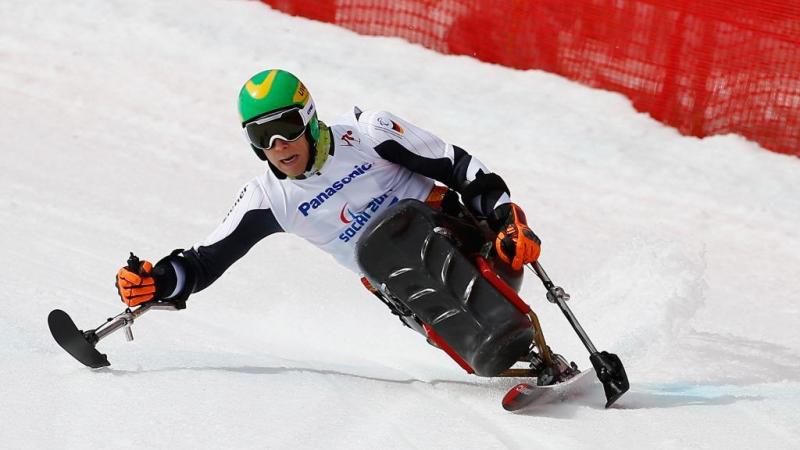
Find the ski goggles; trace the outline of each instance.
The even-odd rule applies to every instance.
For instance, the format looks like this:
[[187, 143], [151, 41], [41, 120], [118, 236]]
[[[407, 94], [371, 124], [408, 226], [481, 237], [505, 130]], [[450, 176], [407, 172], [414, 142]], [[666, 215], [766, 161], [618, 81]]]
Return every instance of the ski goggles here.
[[305, 131], [306, 127], [303, 111], [299, 108], [292, 108], [257, 119], [244, 125], [244, 134], [251, 145], [261, 150], [268, 150], [273, 147], [275, 139], [281, 139], [290, 142], [299, 139]]

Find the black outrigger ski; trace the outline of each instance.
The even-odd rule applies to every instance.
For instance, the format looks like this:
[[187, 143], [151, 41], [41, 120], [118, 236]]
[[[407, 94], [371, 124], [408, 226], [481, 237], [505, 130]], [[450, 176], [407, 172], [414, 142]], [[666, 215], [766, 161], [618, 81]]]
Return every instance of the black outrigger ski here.
[[106, 355], [99, 352], [95, 347], [100, 340], [124, 327], [127, 341], [133, 341], [131, 326], [136, 318], [148, 311], [153, 309], [168, 310], [178, 310], [174, 303], [162, 302], [149, 302], [133, 310], [129, 309], [114, 317], [110, 318], [97, 328], [86, 331], [79, 330], [67, 313], [59, 309], [52, 310], [48, 317], [48, 324], [53, 337], [59, 345], [77, 360], [88, 367], [93, 368], [105, 367], [110, 365]]
[[106, 355], [96, 350], [95, 345], [98, 341], [96, 334], [92, 331], [84, 332], [78, 329], [68, 314], [60, 309], [52, 310], [48, 317], [48, 324], [52, 335], [58, 344], [71, 355], [80, 362], [88, 367], [95, 368], [105, 367], [110, 365]]
[[[151, 309], [170, 310], [182, 309], [175, 303], [159, 301], [152, 301], [144, 304], [133, 310], [128, 309], [114, 317], [108, 318], [106, 322], [94, 329], [83, 331], [79, 330], [69, 315], [60, 309], [52, 310], [48, 316], [48, 325], [53, 337], [58, 344], [78, 361], [91, 368], [99, 368], [111, 365], [106, 355], [99, 352], [96, 348], [96, 344], [102, 339], [124, 327], [127, 341], [133, 341], [131, 326], [135, 319]], [[139, 260], [132, 252], [127, 264], [130, 268], [139, 267]]]

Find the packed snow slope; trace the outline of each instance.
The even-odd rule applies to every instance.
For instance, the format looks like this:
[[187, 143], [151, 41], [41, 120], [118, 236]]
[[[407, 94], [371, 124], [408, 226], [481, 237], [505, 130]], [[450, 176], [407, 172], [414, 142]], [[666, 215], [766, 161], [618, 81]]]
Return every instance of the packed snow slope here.
[[[800, 307], [800, 159], [768, 152], [737, 136], [687, 138], [639, 113], [620, 95], [590, 89], [543, 72], [511, 70], [462, 57], [444, 56], [393, 38], [362, 37], [336, 27], [279, 14], [258, 2], [86, 0], [80, 2], [4, 0], [0, 4], [0, 266], [0, 441], [4, 448], [617, 448], [797, 448], [800, 444]], [[130, 251], [152, 260], [202, 240], [226, 214], [242, 184], [265, 169], [242, 139], [235, 106], [239, 87], [253, 73], [274, 66], [294, 71], [308, 84], [324, 120], [357, 106], [390, 110], [469, 150], [505, 178], [543, 242], [542, 265], [574, 297], [570, 304], [599, 348], [620, 354], [633, 387], [613, 408], [604, 411], [600, 386], [580, 398], [515, 415], [501, 410], [500, 397], [516, 381], [474, 378], [402, 325], [361, 286], [357, 278], [306, 242], [289, 235], [268, 237], [211, 287], [192, 298], [185, 312], [151, 312], [134, 325], [135, 342], [126, 343], [121, 332], [99, 343], [113, 365], [95, 372], [80, 365], [53, 343], [45, 322], [50, 309], [68, 310], [81, 328], [93, 328], [122, 309], [112, 281]], [[552, 347], [587, 367], [588, 355], [556, 307], [547, 303], [539, 281], [529, 277], [521, 293], [537, 310]]]

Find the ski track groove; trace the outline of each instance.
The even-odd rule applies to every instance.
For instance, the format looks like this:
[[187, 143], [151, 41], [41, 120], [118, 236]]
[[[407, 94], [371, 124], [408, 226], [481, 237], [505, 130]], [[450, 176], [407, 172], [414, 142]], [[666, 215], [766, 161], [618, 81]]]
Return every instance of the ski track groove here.
[[411, 384], [414, 389], [420, 391], [423, 400], [430, 394], [434, 395], [437, 401], [436, 407], [446, 406], [447, 410], [453, 411], [451, 416], [465, 418], [475, 427], [471, 429], [480, 429], [484, 431], [488, 431], [495, 440], [500, 443], [506, 448], [513, 449], [522, 449], [523, 447], [515, 441], [505, 437], [506, 433], [498, 426], [492, 422], [490, 414], [497, 413], [498, 409], [504, 412], [500, 406], [500, 396], [497, 402], [497, 409], [493, 410], [493, 413], [484, 413], [472, 406], [466, 403], [459, 398], [454, 398], [439, 390], [437, 384], [446, 383], [443, 381], [432, 381], [428, 383], [423, 382]]

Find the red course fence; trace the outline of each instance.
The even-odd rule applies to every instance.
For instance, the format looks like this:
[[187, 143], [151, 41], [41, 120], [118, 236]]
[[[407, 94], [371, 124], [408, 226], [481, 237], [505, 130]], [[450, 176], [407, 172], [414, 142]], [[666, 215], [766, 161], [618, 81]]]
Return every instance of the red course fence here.
[[800, 0], [261, 0], [281, 11], [339, 25], [363, 34], [397, 36], [444, 53], [471, 55], [479, 59], [521, 69], [539, 69], [556, 73], [591, 86], [620, 92], [630, 97], [635, 107], [689, 135], [700, 136], [727, 133], [738, 133], [776, 151], [800, 156]]

